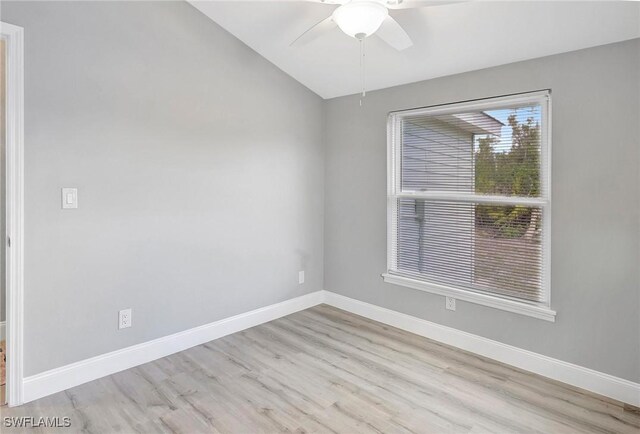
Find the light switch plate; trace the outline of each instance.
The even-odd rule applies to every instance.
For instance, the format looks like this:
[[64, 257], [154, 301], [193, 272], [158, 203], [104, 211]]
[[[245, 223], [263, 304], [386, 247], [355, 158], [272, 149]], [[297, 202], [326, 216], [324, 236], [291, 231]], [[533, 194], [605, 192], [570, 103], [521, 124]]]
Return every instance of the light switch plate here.
[[303, 284], [305, 280], [305, 272], [303, 271], [299, 271], [299, 275], [298, 278], [299, 284]]
[[62, 188], [62, 209], [74, 209], [78, 208], [78, 197], [77, 188]]

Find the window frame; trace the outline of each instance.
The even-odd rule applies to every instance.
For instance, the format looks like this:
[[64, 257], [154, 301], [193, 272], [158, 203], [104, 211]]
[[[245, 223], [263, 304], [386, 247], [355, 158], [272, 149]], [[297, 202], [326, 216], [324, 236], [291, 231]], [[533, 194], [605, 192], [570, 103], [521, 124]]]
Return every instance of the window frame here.
[[[478, 304], [554, 322], [556, 313], [551, 307], [551, 112], [551, 90], [524, 93], [390, 112], [387, 121], [387, 270], [382, 276], [385, 282]], [[477, 203], [526, 205], [540, 207], [542, 211], [542, 291], [545, 297], [540, 303], [508, 296], [455, 287], [402, 276], [392, 273], [393, 265], [397, 263], [396, 251], [397, 217], [397, 202], [402, 198]], [[459, 113], [463, 111], [472, 111], [498, 109], [521, 104], [540, 104], [541, 112], [540, 197], [531, 198], [482, 195], [467, 193], [402, 192], [401, 184], [401, 155], [402, 141], [400, 124], [404, 117], [419, 115], [437, 115]]]

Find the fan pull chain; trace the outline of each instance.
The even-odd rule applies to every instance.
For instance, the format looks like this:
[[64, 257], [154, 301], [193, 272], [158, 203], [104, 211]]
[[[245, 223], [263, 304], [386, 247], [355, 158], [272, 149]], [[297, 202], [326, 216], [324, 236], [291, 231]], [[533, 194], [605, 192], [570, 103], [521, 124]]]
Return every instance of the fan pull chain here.
[[360, 59], [361, 91], [360, 106], [362, 106], [362, 98], [366, 97], [365, 82], [365, 46], [364, 37], [359, 38], [360, 46]]

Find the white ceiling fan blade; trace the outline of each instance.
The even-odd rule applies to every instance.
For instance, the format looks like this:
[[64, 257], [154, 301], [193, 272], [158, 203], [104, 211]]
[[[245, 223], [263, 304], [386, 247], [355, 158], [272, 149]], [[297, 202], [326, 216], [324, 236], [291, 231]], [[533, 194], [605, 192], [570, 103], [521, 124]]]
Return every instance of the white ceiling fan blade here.
[[389, 9], [405, 9], [426, 7], [460, 3], [464, 2], [469, 0], [389, 0], [385, 2], [385, 6]]
[[291, 43], [290, 46], [297, 45], [303, 45], [315, 39], [333, 29], [337, 26], [333, 20], [331, 15], [325, 19], [321, 21], [306, 31]]
[[392, 47], [399, 51], [401, 51], [412, 46], [413, 44], [412, 40], [396, 20], [389, 16], [387, 16], [380, 27], [375, 34], [381, 39]]

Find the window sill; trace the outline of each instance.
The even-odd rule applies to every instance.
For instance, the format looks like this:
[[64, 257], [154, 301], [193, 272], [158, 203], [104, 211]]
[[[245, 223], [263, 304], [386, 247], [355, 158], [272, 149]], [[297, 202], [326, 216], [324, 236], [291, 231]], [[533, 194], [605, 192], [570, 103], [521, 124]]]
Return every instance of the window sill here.
[[386, 273], [382, 275], [384, 282], [407, 287], [435, 294], [454, 298], [460, 300], [528, 316], [552, 322], [555, 322], [556, 312], [545, 306], [541, 305], [530, 304], [510, 299], [458, 289], [446, 286], [428, 283], [414, 279]]

